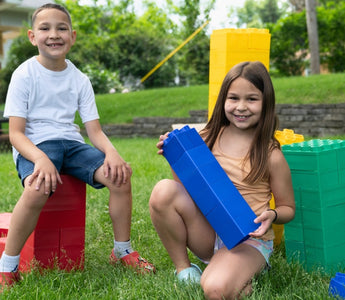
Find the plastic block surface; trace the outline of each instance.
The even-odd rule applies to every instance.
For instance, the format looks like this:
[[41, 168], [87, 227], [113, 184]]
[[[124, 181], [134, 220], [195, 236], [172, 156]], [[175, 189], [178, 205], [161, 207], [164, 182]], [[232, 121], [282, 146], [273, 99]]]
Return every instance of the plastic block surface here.
[[252, 221], [257, 217], [233, 184], [214, 156], [195, 129], [191, 129], [187, 125], [180, 130], [176, 129], [170, 133], [168, 138], [164, 141], [163, 150], [163, 154], [182, 183], [196, 204], [228, 248], [230, 249], [247, 238], [249, 233], [255, 230], [260, 226]]
[[345, 299], [345, 274], [343, 273], [337, 272], [335, 276], [336, 277], [331, 278], [331, 280], [329, 286], [329, 295], [334, 297], [338, 299]]

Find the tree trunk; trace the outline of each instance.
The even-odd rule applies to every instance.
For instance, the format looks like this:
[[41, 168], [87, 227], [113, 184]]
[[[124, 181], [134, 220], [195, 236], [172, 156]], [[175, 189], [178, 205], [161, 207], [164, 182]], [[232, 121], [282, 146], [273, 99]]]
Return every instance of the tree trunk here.
[[309, 43], [310, 59], [311, 74], [320, 74], [320, 62], [319, 49], [318, 32], [317, 23], [316, 8], [316, 4], [315, 0], [305, 0], [306, 4], [306, 12], [307, 26]]

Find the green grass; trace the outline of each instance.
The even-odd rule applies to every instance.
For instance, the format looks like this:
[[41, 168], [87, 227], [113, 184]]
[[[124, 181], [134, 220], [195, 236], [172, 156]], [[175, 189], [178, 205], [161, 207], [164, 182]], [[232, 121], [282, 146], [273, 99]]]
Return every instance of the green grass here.
[[[108, 264], [108, 258], [112, 245], [112, 232], [109, 217], [107, 211], [107, 189], [97, 190], [87, 187], [85, 266], [84, 271], [65, 272], [57, 270], [46, 271], [42, 274], [35, 272], [25, 275], [22, 282], [3, 294], [4, 299], [65, 299], [195, 299], [203, 299], [203, 293], [199, 287], [188, 287], [178, 284], [175, 280], [173, 273], [173, 265], [157, 235], [152, 225], [149, 214], [148, 201], [153, 187], [159, 179], [171, 177], [170, 167], [163, 157], [156, 154], [156, 139], [111, 139], [124, 158], [131, 163], [133, 170], [133, 200], [132, 239], [134, 248], [140, 251], [143, 256], [150, 259], [157, 266], [157, 274], [152, 276], [139, 276], [121, 266], [114, 268]], [[254, 294], [249, 299], [327, 299], [330, 276], [317, 271], [313, 272], [307, 272], [297, 263], [288, 263], [285, 258], [283, 244], [281, 249], [277, 249], [272, 258], [272, 269], [256, 278]], [[11, 212], [22, 191], [20, 183], [13, 163], [11, 154], [0, 154], [0, 174], [1, 190], [0, 212]], [[191, 260], [201, 267], [206, 267], [190, 253]]]
[[[155, 116], [166, 117], [188, 117], [190, 110], [208, 110], [208, 85], [201, 85], [199, 86], [180, 87], [151, 89], [123, 94], [115, 94], [97, 95], [96, 99], [100, 117], [101, 124], [131, 123], [134, 117], [151, 117]], [[343, 103], [345, 100], [345, 91], [344, 87], [345, 77], [345, 73], [337, 74], [326, 74], [307, 77], [298, 76], [298, 77], [272, 78], [275, 89], [277, 103], [294, 104], [308, 104]], [[4, 105], [0, 103], [0, 110], [3, 110]], [[78, 125], [81, 124], [80, 119], [77, 118]]]

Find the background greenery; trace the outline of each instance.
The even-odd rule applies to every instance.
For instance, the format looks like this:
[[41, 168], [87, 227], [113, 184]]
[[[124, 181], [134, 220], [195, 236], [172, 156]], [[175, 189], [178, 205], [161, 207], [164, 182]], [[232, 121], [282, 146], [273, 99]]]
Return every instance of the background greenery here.
[[[57, 0], [67, 7], [71, 14], [74, 28], [77, 32], [77, 40], [68, 57], [84, 72], [90, 77], [96, 93], [120, 92], [124, 89], [137, 90], [148, 88], [207, 84], [209, 76], [209, 60], [210, 34], [207, 30], [207, 26], [146, 80], [141, 82], [142, 78], [207, 20], [215, 1], [185, 0], [178, 1], [166, 0], [162, 9], [154, 0], [142, 1], [143, 13], [139, 15], [135, 12], [133, 0], [107, 1], [90, 0], [91, 6], [81, 5], [81, 0]], [[258, 1], [246, 0], [243, 8], [229, 10], [229, 20], [237, 20], [236, 24], [231, 24], [227, 27], [242, 28], [268, 28], [271, 34], [270, 70], [273, 76], [296, 76], [308, 71], [309, 66], [307, 33], [304, 0], [262, 0]], [[332, 73], [345, 72], [345, 49], [344, 45], [345, 35], [345, 0], [318, 0], [317, 15], [321, 63], [325, 69]], [[37, 49], [29, 43], [26, 32], [29, 24], [26, 24], [21, 36], [12, 43], [7, 66], [0, 71], [0, 102], [4, 102], [11, 75], [14, 69], [22, 62], [37, 53]]]
[[[97, 94], [96, 98], [101, 124], [108, 124], [131, 123], [134, 117], [188, 117], [190, 110], [208, 110], [208, 85], [192, 85], [194, 86], [148, 89], [122, 94], [117, 93], [113, 94]], [[345, 91], [344, 87], [345, 77], [345, 73], [315, 75], [307, 77], [297, 76], [273, 78], [273, 82], [275, 90], [277, 103], [292, 104], [314, 104], [343, 103], [345, 99]], [[81, 120], [77, 117], [77, 123], [82, 127]], [[0, 104], [0, 110], [3, 110], [4, 104]]]

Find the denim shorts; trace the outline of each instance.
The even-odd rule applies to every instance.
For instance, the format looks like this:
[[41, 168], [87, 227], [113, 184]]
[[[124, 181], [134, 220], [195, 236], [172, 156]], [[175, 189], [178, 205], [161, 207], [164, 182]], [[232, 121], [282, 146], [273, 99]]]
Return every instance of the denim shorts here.
[[[99, 189], [104, 187], [104, 185], [94, 181], [94, 173], [104, 162], [105, 154], [96, 148], [91, 146], [91, 145], [71, 140], [49, 140], [41, 143], [36, 146], [45, 153], [54, 164], [59, 173], [67, 174], [75, 177], [95, 188]], [[25, 178], [33, 173], [34, 168], [34, 164], [19, 154], [16, 162], [16, 166], [19, 178], [20, 178], [23, 184]]]
[[[264, 240], [251, 237], [241, 243], [246, 244], [256, 249], [262, 254], [266, 261], [268, 267], [270, 267], [269, 260], [270, 257], [273, 252], [273, 240], [265, 241]], [[216, 237], [214, 251], [215, 253], [220, 249], [225, 246], [223, 242], [217, 234]]]

